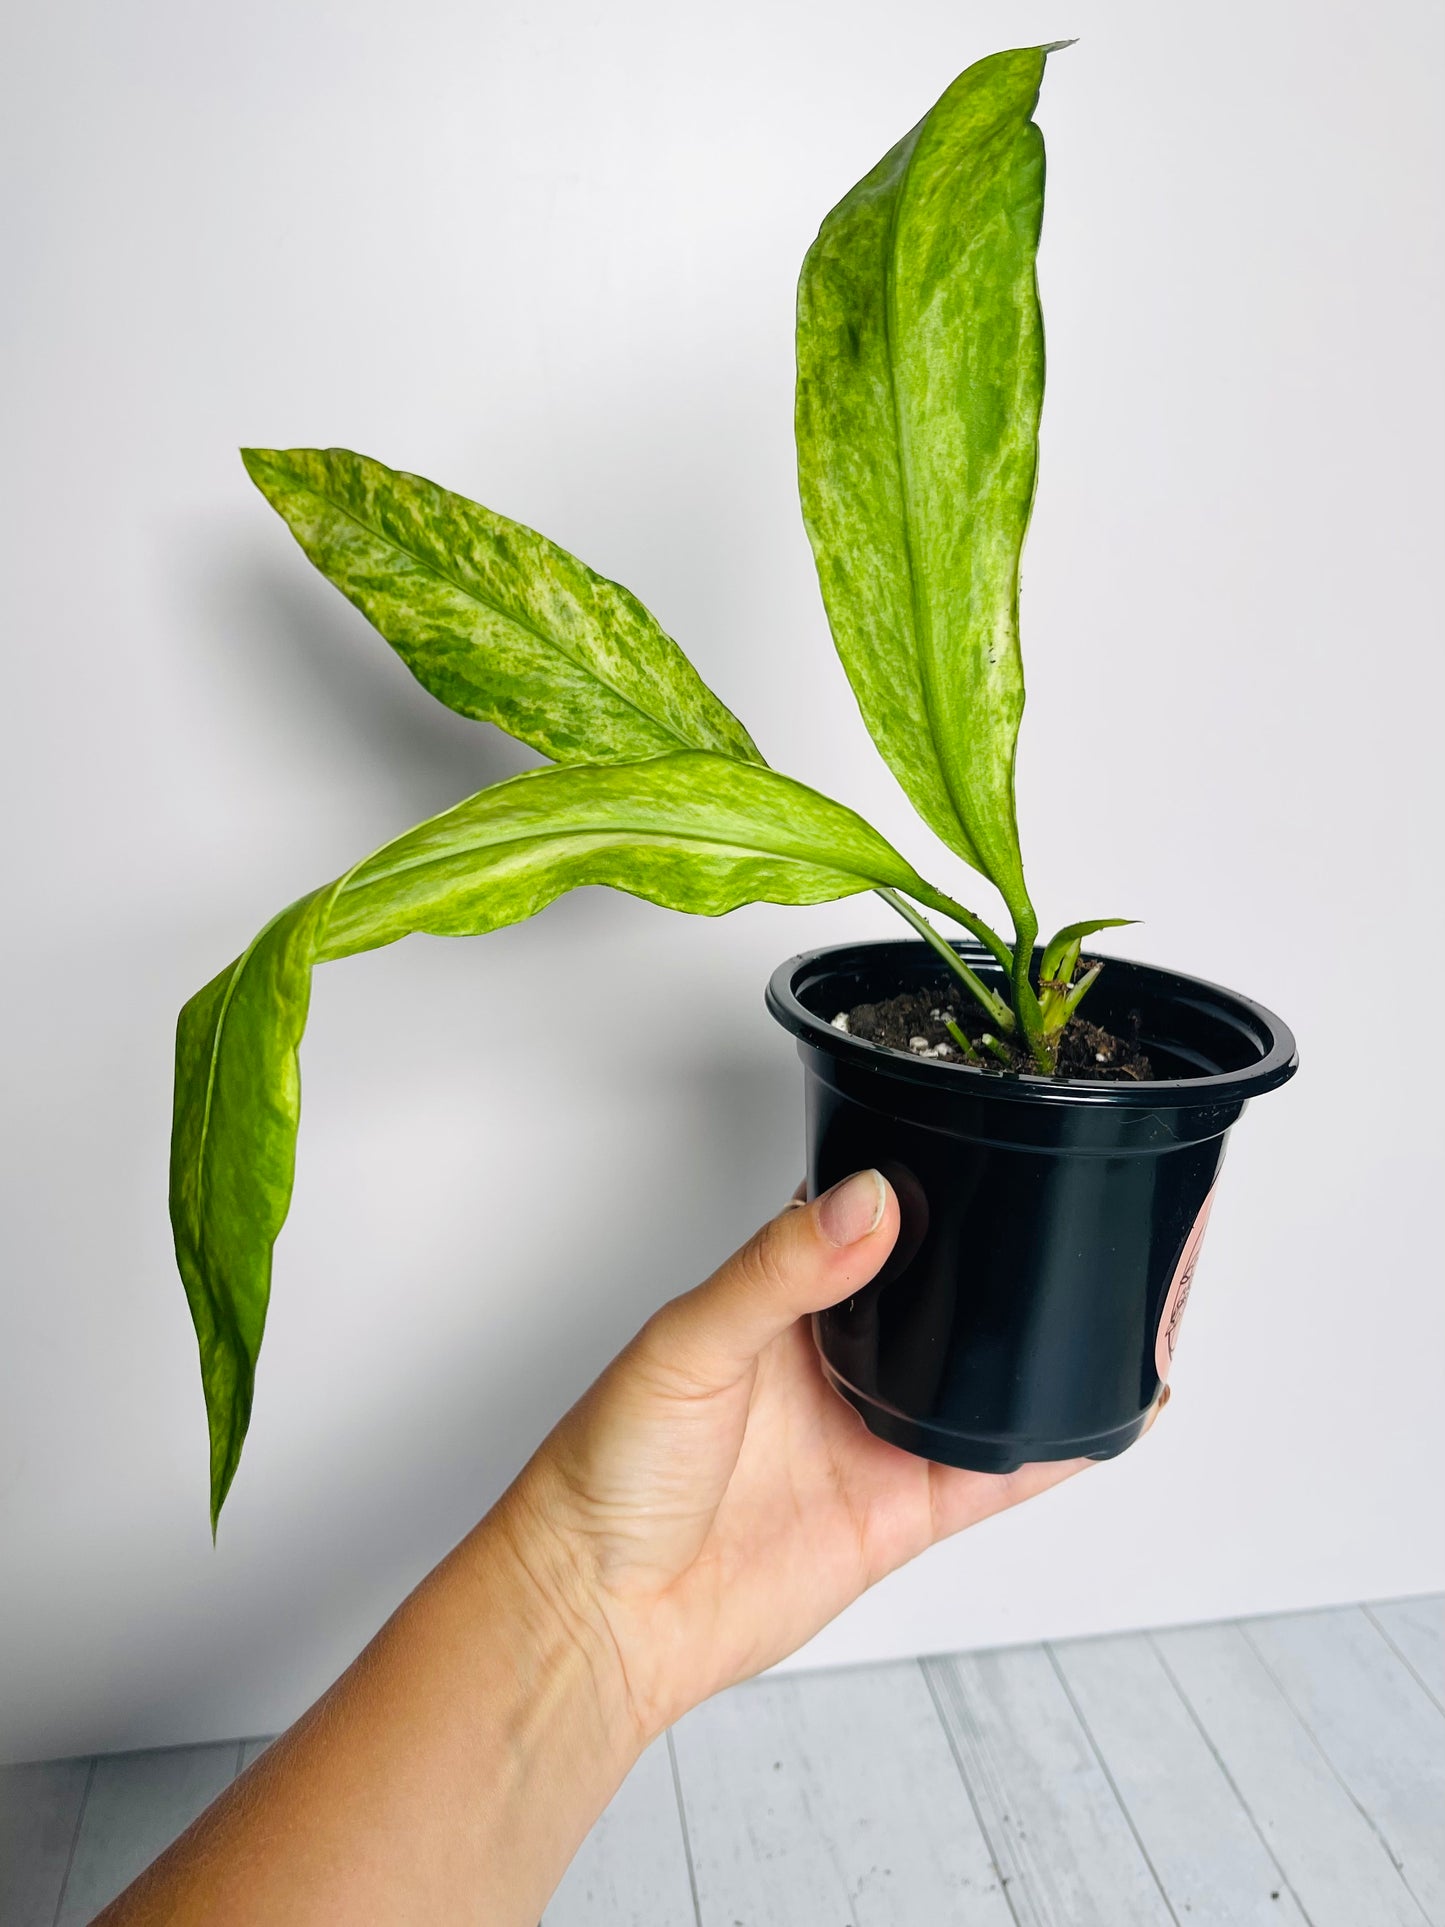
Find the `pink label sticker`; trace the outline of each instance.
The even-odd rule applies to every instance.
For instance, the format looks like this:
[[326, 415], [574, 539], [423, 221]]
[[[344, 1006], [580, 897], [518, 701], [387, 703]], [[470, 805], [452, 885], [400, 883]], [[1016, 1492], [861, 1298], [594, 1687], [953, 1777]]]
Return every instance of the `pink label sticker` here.
[[1162, 1383], [1168, 1380], [1177, 1344], [1179, 1330], [1190, 1293], [1215, 1193], [1212, 1189], [1203, 1204], [1183, 1248], [1162, 1312], [1156, 1338], [1156, 1373]]

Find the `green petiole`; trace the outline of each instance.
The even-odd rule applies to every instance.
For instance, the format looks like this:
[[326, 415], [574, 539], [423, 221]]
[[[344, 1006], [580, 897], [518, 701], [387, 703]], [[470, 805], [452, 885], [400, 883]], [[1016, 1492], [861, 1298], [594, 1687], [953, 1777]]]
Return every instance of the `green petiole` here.
[[983, 1007], [1001, 1029], [1010, 1033], [1015, 1027], [1014, 1014], [1005, 1002], [978, 977], [947, 940], [910, 904], [896, 890], [881, 886], [876, 893], [910, 924], [937, 953]]
[[950, 1036], [968, 1060], [975, 1063], [981, 1062], [978, 1053], [969, 1037], [955, 1021], [949, 1018], [944, 1018], [944, 1025]]

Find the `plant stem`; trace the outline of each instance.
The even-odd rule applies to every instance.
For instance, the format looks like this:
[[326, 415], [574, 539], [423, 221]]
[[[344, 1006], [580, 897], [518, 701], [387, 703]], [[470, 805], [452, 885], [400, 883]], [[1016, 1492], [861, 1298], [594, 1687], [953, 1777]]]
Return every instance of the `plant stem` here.
[[980, 1041], [1000, 1062], [1005, 1068], [1013, 1069], [1013, 1061], [1005, 1045], [990, 1033], [984, 1032], [981, 1037]]
[[1045, 1031], [1042, 1009], [1030, 979], [1033, 946], [1038, 934], [1037, 921], [1026, 905], [1026, 915], [1013, 911], [1016, 940], [1012, 958], [1012, 981], [1014, 1009], [1036, 1067], [1045, 1074], [1052, 1074], [1055, 1067], [1055, 1055]]
[[947, 964], [1004, 1032], [1012, 1031], [1015, 1026], [1014, 1016], [1002, 999], [985, 984], [923, 915], [891, 888], [881, 886], [876, 893], [908, 922]]
[[958, 1024], [950, 1018], [944, 1018], [944, 1026], [957, 1046], [968, 1060], [975, 1063], [980, 1062], [979, 1055], [972, 1042]]
[[959, 923], [988, 948], [1005, 973], [1011, 972], [1012, 954], [1005, 940], [985, 921], [963, 905], [930, 887], [929, 894], [919, 899], [933, 909], [941, 912]]

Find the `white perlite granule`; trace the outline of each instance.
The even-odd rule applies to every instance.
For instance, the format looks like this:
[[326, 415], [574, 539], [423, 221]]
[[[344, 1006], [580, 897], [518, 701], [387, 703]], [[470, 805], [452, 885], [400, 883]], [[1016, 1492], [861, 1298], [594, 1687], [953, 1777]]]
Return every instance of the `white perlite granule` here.
[[926, 1038], [921, 1036], [915, 1036], [909, 1040], [909, 1048], [912, 1053], [927, 1058], [950, 1058], [954, 1053], [948, 1042], [930, 1046]]

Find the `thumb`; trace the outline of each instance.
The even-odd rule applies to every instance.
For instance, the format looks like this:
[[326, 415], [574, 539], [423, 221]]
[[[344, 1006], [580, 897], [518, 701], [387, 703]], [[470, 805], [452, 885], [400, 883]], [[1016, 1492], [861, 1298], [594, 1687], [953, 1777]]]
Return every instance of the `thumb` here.
[[811, 1203], [789, 1205], [700, 1286], [662, 1308], [640, 1337], [656, 1360], [666, 1360], [669, 1373], [700, 1394], [726, 1388], [749, 1371], [761, 1351], [801, 1317], [837, 1303], [872, 1280], [893, 1249], [899, 1228], [899, 1207], [891, 1187], [878, 1171], [869, 1169], [845, 1179]]

